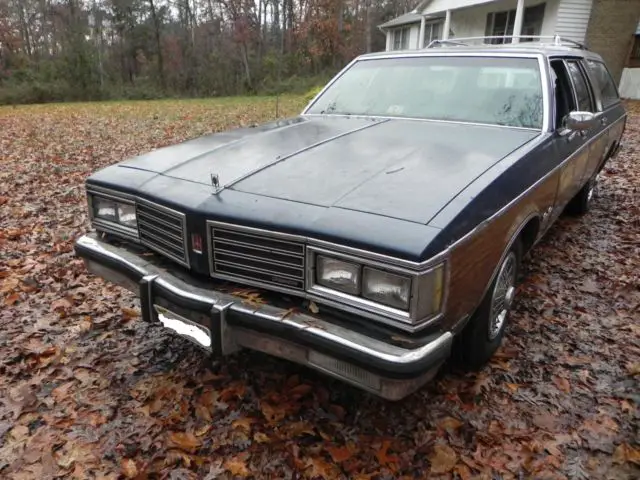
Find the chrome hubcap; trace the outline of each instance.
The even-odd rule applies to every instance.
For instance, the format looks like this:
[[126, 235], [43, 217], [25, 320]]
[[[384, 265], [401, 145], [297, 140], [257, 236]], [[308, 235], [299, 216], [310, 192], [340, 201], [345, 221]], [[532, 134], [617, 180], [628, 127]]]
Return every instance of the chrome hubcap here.
[[499, 335], [503, 328], [510, 308], [512, 304], [515, 294], [516, 273], [517, 261], [515, 253], [511, 251], [504, 260], [499, 270], [498, 274], [492, 295], [488, 336], [489, 340], [493, 340]]

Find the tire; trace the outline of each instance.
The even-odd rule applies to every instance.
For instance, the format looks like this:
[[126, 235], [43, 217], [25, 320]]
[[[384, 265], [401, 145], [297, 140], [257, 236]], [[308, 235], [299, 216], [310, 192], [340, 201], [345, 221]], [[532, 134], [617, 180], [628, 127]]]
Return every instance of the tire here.
[[[510, 309], [513, 303], [522, 254], [522, 240], [517, 239], [502, 260], [497, 270], [497, 274], [477, 309], [456, 340], [454, 355], [455, 362], [464, 370], [473, 371], [481, 369], [489, 360], [500, 346], [508, 319]], [[503, 306], [497, 314], [492, 314], [493, 307], [499, 305], [502, 300]]]
[[587, 213], [591, 206], [594, 197], [597, 193], [598, 179], [599, 175], [597, 174], [592, 177], [572, 199], [567, 205], [566, 212], [572, 215], [582, 215]]

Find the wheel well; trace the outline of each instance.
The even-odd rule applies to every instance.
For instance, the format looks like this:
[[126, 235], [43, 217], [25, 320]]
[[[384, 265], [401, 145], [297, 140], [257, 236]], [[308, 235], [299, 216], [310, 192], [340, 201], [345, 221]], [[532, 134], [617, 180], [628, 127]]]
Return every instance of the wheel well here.
[[535, 218], [530, 219], [522, 229], [519, 235], [519, 237], [522, 243], [523, 250], [523, 254], [525, 254], [530, 250], [534, 243], [537, 237], [540, 227], [540, 221], [538, 217], [533, 217]]

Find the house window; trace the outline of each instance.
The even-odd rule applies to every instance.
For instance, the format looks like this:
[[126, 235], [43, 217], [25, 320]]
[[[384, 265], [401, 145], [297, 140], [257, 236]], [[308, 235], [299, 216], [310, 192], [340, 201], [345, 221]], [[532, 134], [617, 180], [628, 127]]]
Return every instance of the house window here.
[[424, 39], [424, 43], [423, 47], [428, 46], [432, 41], [437, 40], [441, 40], [442, 36], [444, 22], [440, 21], [438, 22], [426, 23], [425, 26]]
[[[487, 43], [499, 44], [506, 43], [511, 43], [511, 38], [506, 38], [513, 35], [516, 13], [516, 9], [506, 11], [492, 12], [487, 15], [485, 35], [493, 37], [502, 37], [488, 40]], [[521, 36], [538, 36], [541, 34], [545, 8], [545, 2], [538, 5], [524, 8], [522, 28], [521, 31]], [[521, 39], [522, 42], [533, 41], [533, 39], [526, 39]]]
[[410, 27], [405, 27], [394, 30], [394, 39], [393, 50], [401, 50], [408, 49], [409, 41]]

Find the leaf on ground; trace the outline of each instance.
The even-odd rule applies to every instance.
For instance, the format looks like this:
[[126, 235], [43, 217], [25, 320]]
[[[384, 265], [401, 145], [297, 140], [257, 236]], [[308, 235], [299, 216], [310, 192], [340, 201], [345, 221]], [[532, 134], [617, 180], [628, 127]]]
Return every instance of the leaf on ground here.
[[560, 390], [565, 393], [569, 393], [571, 389], [569, 381], [565, 378], [555, 375], [557, 376], [553, 376], [552, 380], [555, 386]]
[[137, 309], [125, 307], [123, 307], [122, 310], [123, 317], [125, 321], [127, 321], [131, 320], [140, 316], [140, 311]]
[[131, 459], [123, 459], [121, 463], [121, 471], [125, 478], [131, 479], [135, 478], [138, 474], [138, 470], [135, 462]]
[[388, 454], [388, 451], [391, 444], [390, 440], [384, 440], [375, 454], [378, 461], [381, 466], [385, 466], [389, 467], [394, 466], [399, 460], [397, 456]]
[[449, 446], [441, 444], [436, 444], [432, 453], [429, 458], [432, 473], [441, 474], [449, 472], [456, 466], [458, 458], [454, 450]]
[[330, 446], [324, 447], [330, 455], [334, 462], [341, 463], [347, 460], [353, 456], [354, 452], [354, 448], [344, 445], [346, 446]]
[[640, 448], [637, 448], [624, 443], [619, 445], [618, 445], [614, 451], [613, 458], [613, 462], [617, 464], [630, 463], [640, 466]]
[[438, 427], [444, 430], [452, 431], [456, 430], [462, 426], [463, 422], [455, 418], [451, 417], [446, 417], [437, 423]]
[[245, 478], [252, 474], [251, 473], [247, 466], [246, 460], [249, 454], [245, 453], [228, 459], [223, 463], [223, 467], [230, 472], [233, 476], [239, 476]]
[[201, 445], [201, 441], [191, 432], [171, 432], [169, 435], [169, 444], [174, 447], [181, 449], [188, 452], [192, 453]]

